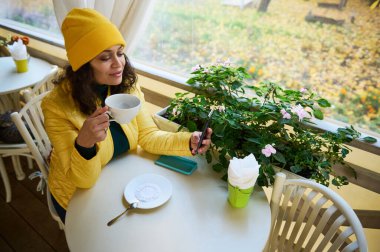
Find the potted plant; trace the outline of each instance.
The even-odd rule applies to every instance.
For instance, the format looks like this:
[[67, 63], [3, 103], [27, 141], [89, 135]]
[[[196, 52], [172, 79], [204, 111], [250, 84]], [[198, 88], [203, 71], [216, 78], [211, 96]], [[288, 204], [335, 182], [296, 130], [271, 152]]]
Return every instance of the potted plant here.
[[[253, 153], [261, 165], [258, 181], [259, 186], [267, 186], [273, 184], [276, 166], [307, 178], [311, 178], [322, 184], [328, 186], [331, 181], [336, 187], [348, 184], [347, 178], [334, 174], [333, 165], [339, 163], [344, 164], [344, 159], [351, 150], [343, 144], [360, 137], [360, 133], [352, 127], [340, 128], [335, 132], [323, 132], [311, 127], [313, 118], [320, 119], [324, 117], [322, 109], [331, 106], [329, 102], [308, 89], [294, 90], [287, 90], [272, 82], [263, 82], [257, 85], [248, 85], [244, 82], [250, 77], [243, 67], [235, 67], [229, 62], [218, 63], [206, 66], [197, 65], [192, 72], [192, 77], [186, 82], [196, 89], [195, 94], [189, 93], [178, 93], [172, 101], [166, 111], [166, 117], [170, 120], [180, 124], [179, 130], [185, 126], [189, 131], [201, 130], [202, 126], [207, 119], [210, 109], [214, 110], [210, 126], [213, 130], [211, 149], [206, 154], [206, 159], [210, 164], [216, 157], [217, 161], [213, 166], [214, 171], [223, 172], [225, 180], [229, 161], [233, 157], [241, 158]], [[244, 88], [253, 91], [253, 97], [248, 99]]]

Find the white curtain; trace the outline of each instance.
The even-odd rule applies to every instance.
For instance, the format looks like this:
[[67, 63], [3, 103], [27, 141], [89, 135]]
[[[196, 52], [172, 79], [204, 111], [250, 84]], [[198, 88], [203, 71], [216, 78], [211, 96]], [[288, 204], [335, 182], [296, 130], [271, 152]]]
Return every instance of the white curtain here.
[[74, 8], [90, 8], [98, 11], [108, 18], [118, 27], [127, 43], [126, 48], [126, 52], [128, 53], [132, 51], [149, 20], [151, 15], [154, 3], [154, 0], [64, 0], [66, 1], [58, 0], [53, 0], [54, 10], [60, 27], [67, 13]]

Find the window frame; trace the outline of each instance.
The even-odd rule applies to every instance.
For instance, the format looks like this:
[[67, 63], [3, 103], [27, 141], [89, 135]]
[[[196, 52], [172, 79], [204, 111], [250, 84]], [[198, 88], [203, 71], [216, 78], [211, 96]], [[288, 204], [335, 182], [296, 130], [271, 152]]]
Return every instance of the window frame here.
[[[138, 60], [131, 58], [130, 60], [137, 73], [163, 83], [189, 92], [193, 91], [192, 87], [186, 83], [186, 77], [145, 64]], [[27, 36], [41, 42], [49, 44], [58, 48], [64, 49], [64, 44], [63, 39], [54, 38], [53, 36], [47, 36], [46, 34], [37, 32], [27, 28], [29, 26], [16, 21], [0, 18], [0, 27], [10, 32], [13, 32]], [[378, 142], [372, 144], [359, 140], [355, 140], [349, 144], [349, 145], [380, 156], [380, 134], [358, 127], [354, 127], [362, 134], [362, 138], [368, 136], [375, 138]], [[329, 131], [336, 132], [339, 127], [350, 126], [350, 125], [330, 118], [326, 118], [322, 120], [313, 119], [312, 122], [315, 124], [307, 126], [325, 131]], [[52, 62], [63, 68], [62, 61], [67, 59], [57, 58], [57, 62]], [[42, 54], [49, 54], [42, 51]]]

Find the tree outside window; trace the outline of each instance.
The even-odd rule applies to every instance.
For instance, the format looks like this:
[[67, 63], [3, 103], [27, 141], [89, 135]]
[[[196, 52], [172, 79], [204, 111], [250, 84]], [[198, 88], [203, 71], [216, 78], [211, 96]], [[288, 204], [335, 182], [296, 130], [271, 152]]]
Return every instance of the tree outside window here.
[[237, 2], [235, 6], [222, 4], [229, 1], [205, 0], [201, 1], [157, 0], [153, 18], [138, 46], [132, 54], [133, 58], [160, 68], [188, 76], [192, 67], [198, 64], [207, 64], [229, 58], [231, 62], [245, 67], [251, 75], [253, 83], [270, 80], [292, 89], [310, 88], [331, 101], [333, 105], [327, 116], [380, 134], [380, 75], [378, 71], [380, 64], [380, 8], [370, 9], [370, 1], [347, 1], [341, 9], [339, 0], [337, 6], [320, 7], [316, 0], [309, 1], [297, 0], [283, 0], [271, 1], [266, 12], [259, 12], [258, 8], [262, 1], [257, 0], [241, 9]]

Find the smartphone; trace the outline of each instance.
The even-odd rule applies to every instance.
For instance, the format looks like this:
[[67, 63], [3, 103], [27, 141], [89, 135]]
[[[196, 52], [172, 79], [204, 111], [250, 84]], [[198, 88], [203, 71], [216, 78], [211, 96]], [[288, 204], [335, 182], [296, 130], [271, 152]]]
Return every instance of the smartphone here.
[[208, 118], [203, 127], [200, 139], [199, 140], [197, 147], [195, 151], [196, 154], [198, 154], [198, 149], [200, 148], [205, 137], [208, 126], [211, 120], [211, 117], [213, 113], [213, 111], [212, 109], [208, 115]]
[[189, 159], [177, 156], [171, 156], [162, 155], [160, 158], [155, 161], [155, 164], [159, 165], [166, 168], [179, 172], [183, 174], [190, 175], [197, 169], [197, 164], [196, 162]]

